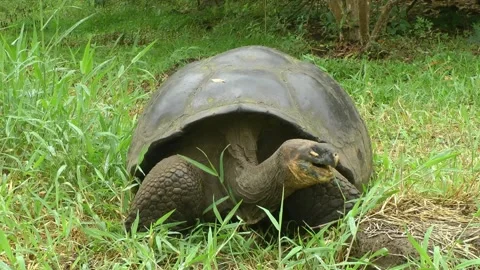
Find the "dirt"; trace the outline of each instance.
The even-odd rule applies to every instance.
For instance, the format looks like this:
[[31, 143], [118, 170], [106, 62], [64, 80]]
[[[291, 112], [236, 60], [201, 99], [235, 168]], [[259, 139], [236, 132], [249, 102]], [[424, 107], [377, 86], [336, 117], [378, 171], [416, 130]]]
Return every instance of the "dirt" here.
[[[480, 219], [474, 215], [478, 210], [474, 203], [450, 202], [446, 201], [442, 202], [417, 198], [407, 198], [403, 197], [385, 203], [380, 211], [370, 214], [361, 221], [355, 242], [350, 253], [354, 258], [360, 258], [366, 254], [371, 254], [383, 248], [388, 249], [388, 255], [379, 256], [372, 262], [376, 267], [370, 269], [386, 269], [406, 263], [410, 260], [419, 260], [418, 251], [414, 248], [407, 236], [409, 234], [421, 245], [425, 238], [428, 237], [428, 253], [432, 254], [434, 246], [439, 248], [441, 254], [447, 254], [457, 258], [474, 259], [480, 257]], [[428, 230], [432, 230], [430, 235], [428, 236]]]
[[[371, 262], [375, 264], [376, 268], [369, 268], [372, 269], [386, 269], [407, 263], [409, 259], [418, 260], [419, 258], [417, 250], [412, 245], [408, 239], [406, 233], [401, 236], [399, 235], [391, 235], [386, 232], [380, 232], [376, 234], [367, 233], [364, 231], [368, 231], [367, 226], [371, 226], [372, 224], [360, 226], [360, 230], [357, 235], [355, 242], [352, 248], [351, 255], [356, 258], [360, 258], [369, 252], [371, 254], [383, 248], [388, 249], [388, 254], [383, 256], [378, 257]], [[477, 238], [478, 231], [473, 230], [466, 230], [457, 242], [456, 246], [462, 245], [466, 249], [471, 249], [472, 254], [476, 256], [480, 255], [478, 251], [480, 250], [480, 239]], [[435, 245], [439, 244], [441, 246], [441, 250], [445, 252], [451, 248], [450, 252], [459, 257], [470, 257], [459, 252], [452, 247], [445, 246], [436, 242]], [[432, 247], [432, 241], [429, 242], [429, 252], [431, 255]], [[422, 239], [417, 239], [415, 240], [421, 244]]]
[[[371, 254], [385, 247], [388, 251], [387, 255], [377, 257], [376, 259], [371, 262], [375, 264], [376, 268], [372, 267], [368, 269], [389, 269], [389, 268], [407, 263], [409, 259], [419, 260], [418, 251], [412, 246], [406, 236], [400, 237], [393, 237], [383, 232], [373, 236], [369, 235], [362, 231], [357, 234], [356, 240], [352, 248], [351, 255], [356, 258], [360, 258], [369, 252]], [[479, 250], [480, 246], [480, 241], [476, 238], [470, 245], [473, 250]], [[469, 237], [473, 237], [475, 236], [467, 233], [463, 238], [467, 241]], [[459, 256], [462, 256], [454, 251], [452, 252]], [[461, 239], [459, 243], [463, 242]]]
[[391, 267], [403, 264], [407, 262], [409, 256], [414, 258], [417, 253], [414, 247], [410, 243], [406, 237], [393, 238], [387, 234], [382, 233], [372, 236], [364, 232], [360, 226], [360, 230], [357, 235], [351, 254], [353, 257], [360, 258], [365, 254], [369, 253], [373, 253], [385, 247], [388, 251], [387, 255], [378, 257], [373, 263], [382, 269], [387, 269]]

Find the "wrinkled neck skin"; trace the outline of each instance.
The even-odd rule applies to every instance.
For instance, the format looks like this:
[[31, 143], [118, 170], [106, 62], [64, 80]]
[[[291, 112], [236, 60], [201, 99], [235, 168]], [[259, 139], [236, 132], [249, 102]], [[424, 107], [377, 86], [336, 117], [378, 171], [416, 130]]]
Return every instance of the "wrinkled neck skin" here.
[[295, 191], [284, 184], [294, 177], [284, 162], [280, 162], [283, 157], [278, 149], [272, 156], [260, 164], [256, 165], [240, 162], [235, 169], [236, 169], [235, 177], [228, 182], [236, 201], [242, 200], [241, 206], [237, 213], [239, 217], [248, 224], [253, 224], [258, 222], [265, 216], [265, 212], [257, 206], [261, 206], [271, 211], [278, 209], [282, 200], [282, 192], [285, 199]]
[[282, 194], [284, 189], [284, 199], [295, 191], [284, 184], [292, 180], [294, 176], [287, 167], [285, 157], [279, 148], [278, 150], [267, 159], [259, 164], [256, 156], [257, 150], [256, 139], [258, 134], [259, 128], [252, 127], [250, 123], [236, 123], [235, 128], [231, 128], [227, 130], [225, 135], [230, 145], [227, 150], [227, 158], [225, 161], [225, 180], [237, 202], [241, 200], [242, 202], [237, 214], [244, 221], [249, 224], [253, 224], [262, 219], [265, 215], [264, 211], [257, 206], [261, 206], [271, 211], [275, 210], [280, 206], [282, 199]]

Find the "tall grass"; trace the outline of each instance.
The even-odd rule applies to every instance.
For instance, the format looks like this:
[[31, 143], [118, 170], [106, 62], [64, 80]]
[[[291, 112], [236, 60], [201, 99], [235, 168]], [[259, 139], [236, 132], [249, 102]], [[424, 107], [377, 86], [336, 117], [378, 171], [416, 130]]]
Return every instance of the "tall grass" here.
[[[242, 269], [362, 269], [387, 251], [373, 251], [359, 258], [350, 257], [349, 249], [358, 230], [358, 220], [392, 193], [413, 189], [426, 196], [442, 196], [450, 198], [465, 198], [479, 195], [479, 118], [480, 60], [466, 51], [446, 51], [443, 44], [431, 49], [430, 55], [418, 57], [412, 63], [347, 59], [321, 59], [308, 55], [304, 57], [330, 72], [350, 92], [369, 127], [375, 150], [376, 175], [373, 186], [348, 215], [335, 226], [326, 226], [305, 235], [283, 236], [280, 217], [269, 215], [278, 232], [274, 238], [246, 227], [242, 223], [220, 218], [215, 224], [200, 224], [187, 235], [172, 231], [161, 219], [154, 229], [144, 233], [126, 234], [122, 222], [131, 198], [130, 190], [136, 183], [126, 172], [124, 160], [138, 114], [153, 89], [162, 81], [162, 72], [191, 57], [185, 45], [188, 36], [172, 36], [173, 41], [169, 46], [178, 50], [164, 52], [164, 41], [154, 39], [144, 44], [115, 44], [111, 48], [91, 41], [96, 38], [78, 34], [78, 29], [91, 21], [93, 17], [61, 25], [60, 9], [27, 27], [18, 27], [0, 36], [0, 235], [0, 269], [158, 269], [217, 269], [221, 268]], [[256, 43], [270, 45], [279, 37], [273, 32], [264, 38], [252, 29], [253, 37], [237, 36], [232, 40], [226, 25], [221, 25], [214, 32], [196, 41], [198, 50], [192, 54], [198, 58], [242, 44]], [[455, 264], [459, 259], [437, 249], [432, 260], [428, 261], [425, 244], [417, 243], [416, 247], [423, 260], [422, 265], [438, 266]], [[285, 48], [295, 55], [305, 47], [295, 39], [281, 39]], [[479, 265], [477, 260], [463, 262], [466, 266]], [[93, 26], [84, 28], [81, 33], [88, 33]], [[142, 27], [133, 20], [132, 26]]]

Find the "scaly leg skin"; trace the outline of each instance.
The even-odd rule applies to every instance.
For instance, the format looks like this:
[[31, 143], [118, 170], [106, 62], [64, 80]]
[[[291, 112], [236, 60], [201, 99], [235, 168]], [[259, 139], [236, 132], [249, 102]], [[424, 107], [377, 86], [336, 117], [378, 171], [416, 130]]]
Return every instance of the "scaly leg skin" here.
[[349, 202], [360, 197], [360, 193], [356, 187], [341, 175], [336, 173], [336, 178], [332, 181], [324, 184], [320, 184], [297, 191], [287, 198], [285, 202], [284, 210], [285, 222], [292, 221], [297, 225], [303, 226], [305, 223], [312, 227], [316, 226], [340, 219], [342, 216], [353, 208], [355, 202]]
[[185, 227], [194, 223], [195, 219], [200, 218], [204, 209], [204, 194], [201, 176], [201, 171], [180, 157], [175, 155], [162, 160], [154, 166], [144, 179], [133, 201], [128, 215], [125, 222], [125, 225], [128, 231], [139, 212], [139, 230], [143, 230], [155, 222], [161, 217], [175, 208], [176, 210], [170, 217], [168, 221], [186, 221], [186, 224], [179, 225]]

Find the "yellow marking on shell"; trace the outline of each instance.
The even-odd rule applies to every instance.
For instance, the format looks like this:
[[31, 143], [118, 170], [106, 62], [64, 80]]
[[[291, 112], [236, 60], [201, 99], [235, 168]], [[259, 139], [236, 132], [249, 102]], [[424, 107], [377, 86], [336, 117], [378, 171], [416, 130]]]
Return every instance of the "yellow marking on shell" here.
[[216, 100], [212, 97], [208, 97], [207, 100], [208, 103], [212, 103]]
[[225, 80], [218, 78], [214, 78], [210, 80], [213, 82], [218, 83], [225, 83]]
[[309, 152], [309, 154], [315, 157], [318, 157], [320, 155], [318, 153], [312, 150], [312, 151]]

